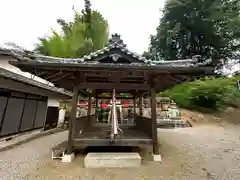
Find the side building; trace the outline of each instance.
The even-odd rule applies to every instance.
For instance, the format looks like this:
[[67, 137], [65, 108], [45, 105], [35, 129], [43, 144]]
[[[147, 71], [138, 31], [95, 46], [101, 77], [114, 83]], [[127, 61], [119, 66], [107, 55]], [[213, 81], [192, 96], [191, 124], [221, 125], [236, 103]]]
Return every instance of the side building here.
[[42, 128], [46, 130], [56, 127], [58, 123], [59, 115], [59, 101], [69, 99], [71, 98], [71, 93], [67, 92], [62, 89], [57, 88], [52, 84], [48, 81], [26, 72], [21, 71], [20, 69], [10, 64], [9, 65], [9, 61], [16, 61], [20, 60], [11, 50], [0, 48], [0, 137], [7, 136], [24, 132]]

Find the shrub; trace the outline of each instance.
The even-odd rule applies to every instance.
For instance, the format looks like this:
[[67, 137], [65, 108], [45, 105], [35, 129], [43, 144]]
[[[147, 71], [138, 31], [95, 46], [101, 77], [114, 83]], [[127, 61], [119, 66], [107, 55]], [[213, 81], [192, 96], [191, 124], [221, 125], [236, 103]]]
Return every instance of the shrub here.
[[198, 80], [191, 82], [187, 82], [176, 86], [159, 94], [159, 96], [167, 96], [174, 100], [178, 105], [185, 108], [192, 109], [206, 108], [215, 110], [229, 106], [234, 107], [240, 107], [240, 92], [237, 87], [236, 82], [240, 77], [237, 76], [232, 78], [206, 78]]

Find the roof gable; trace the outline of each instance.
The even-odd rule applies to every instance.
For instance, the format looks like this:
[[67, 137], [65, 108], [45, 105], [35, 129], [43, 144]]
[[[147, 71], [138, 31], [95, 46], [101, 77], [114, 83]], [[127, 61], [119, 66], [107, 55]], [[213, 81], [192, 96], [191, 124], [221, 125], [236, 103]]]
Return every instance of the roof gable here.
[[90, 61], [94, 61], [100, 63], [115, 63], [113, 64], [120, 63], [129, 63], [127, 64], [134, 63], [144, 63], [146, 60], [146, 58], [141, 56], [136, 53], [129, 51], [121, 38], [120, 35], [116, 34], [113, 34], [109, 41], [109, 44], [105, 47], [95, 52], [90, 53], [90, 54], [83, 57], [83, 61], [89, 62]]
[[140, 55], [129, 50], [123, 42], [119, 35], [117, 34], [113, 34], [109, 41], [108, 45], [101, 49], [84, 56], [81, 58], [61, 58], [49, 56], [46, 56], [38, 54], [29, 54], [21, 60], [28, 60], [25, 58], [29, 57], [28, 58], [29, 61], [34, 60], [38, 62], [59, 63], [65, 63], [76, 64], [81, 63], [100, 64], [102, 63], [107, 64], [130, 64], [134, 63], [139, 64], [143, 64], [150, 61], [146, 59], [146, 58]]

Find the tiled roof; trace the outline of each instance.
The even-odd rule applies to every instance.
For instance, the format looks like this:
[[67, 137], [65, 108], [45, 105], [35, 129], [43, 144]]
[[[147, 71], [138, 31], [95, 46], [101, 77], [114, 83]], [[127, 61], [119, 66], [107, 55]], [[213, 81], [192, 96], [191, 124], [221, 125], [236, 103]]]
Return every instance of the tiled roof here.
[[13, 57], [19, 60], [31, 60], [30, 56], [29, 52], [30, 53], [29, 51], [25, 51], [14, 49], [8, 49], [0, 46], [0, 55], [8, 55]]
[[199, 62], [198, 59], [197, 59], [193, 57], [193, 59], [176, 60], [170, 61], [154, 61], [150, 64], [155, 65], [167, 66], [172, 67], [188, 67], [201, 66], [205, 66], [212, 63], [212, 60], [210, 59], [208, 59], [202, 62]]
[[[68, 96], [72, 96], [72, 93], [69, 92], [62, 89], [57, 88], [43, 83], [37, 81], [26, 77], [16, 73], [12, 72], [0, 67], [0, 76], [14, 80], [18, 81], [41, 88], [51, 91], [55, 92]], [[7, 55], [12, 56], [16, 58], [15, 54], [16, 55], [19, 56], [19, 57], [22, 61], [22, 57], [21, 54], [23, 55], [25, 53], [21, 53], [14, 51], [0, 47], [0, 55]]]
[[11, 55], [11, 54], [10, 50], [0, 46], [0, 55]]
[[[206, 61], [202, 62], [199, 62], [198, 58], [194, 57], [192, 58], [194, 59], [177, 60], [171, 61], [153, 61], [149, 60], [142, 56], [136, 53], [130, 51], [123, 42], [118, 34], [113, 34], [109, 41], [108, 45], [102, 49], [96, 51], [84, 56], [81, 58], [61, 58], [49, 56], [40, 55], [40, 54], [21, 52], [14, 51], [10, 51], [11, 55], [20, 60], [33, 61], [40, 63], [51, 63], [72, 64], [100, 64], [100, 62], [99, 61], [95, 61], [94, 59], [99, 56], [109, 52], [114, 49], [117, 49], [128, 56], [137, 60], [137, 62], [134, 62], [130, 64], [133, 65], [143, 65], [161, 67], [190, 67], [203, 66], [213, 63], [210, 59]], [[116, 64], [120, 65], [119, 63]]]
[[0, 67], [0, 76], [17, 81], [18, 81], [31, 85], [44, 89], [54, 92], [55, 92], [68, 96], [72, 96], [72, 93], [66, 91], [62, 89], [61, 89], [51, 86], [42, 83], [31, 79], [26, 77], [13, 72], [12, 72]]

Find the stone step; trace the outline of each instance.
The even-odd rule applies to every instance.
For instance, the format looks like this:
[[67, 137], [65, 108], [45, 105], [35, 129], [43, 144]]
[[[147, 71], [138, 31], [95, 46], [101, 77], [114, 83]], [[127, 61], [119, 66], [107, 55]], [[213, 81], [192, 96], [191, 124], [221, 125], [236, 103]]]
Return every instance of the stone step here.
[[119, 168], [128, 167], [139, 167], [141, 164], [141, 158], [139, 154], [137, 153], [116, 153], [107, 152], [103, 153], [88, 153], [86, 157], [85, 156], [84, 164], [86, 168], [112, 168], [121, 167]]

